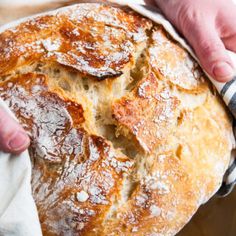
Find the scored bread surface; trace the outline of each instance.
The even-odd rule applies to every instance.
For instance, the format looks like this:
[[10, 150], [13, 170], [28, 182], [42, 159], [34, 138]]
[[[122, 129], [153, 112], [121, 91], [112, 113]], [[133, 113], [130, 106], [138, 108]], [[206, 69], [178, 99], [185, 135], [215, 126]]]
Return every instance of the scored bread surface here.
[[43, 235], [148, 235], [166, 236], [174, 235], [189, 221], [200, 205], [206, 202], [219, 188], [225, 171], [228, 165], [233, 144], [231, 119], [225, 107], [197, 64], [184, 49], [169, 36], [162, 27], [126, 8], [101, 4], [80, 4], [28, 20], [0, 34], [0, 95], [9, 106], [31, 137], [30, 155], [32, 162], [32, 192], [37, 206]]

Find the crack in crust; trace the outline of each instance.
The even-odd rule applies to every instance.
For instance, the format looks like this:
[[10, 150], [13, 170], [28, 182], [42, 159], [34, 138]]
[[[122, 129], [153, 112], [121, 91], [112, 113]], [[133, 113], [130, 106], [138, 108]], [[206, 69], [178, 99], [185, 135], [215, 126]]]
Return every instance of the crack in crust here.
[[[84, 119], [82, 106], [72, 101], [63, 99], [49, 90], [46, 76], [41, 74], [29, 73], [8, 79], [7, 83], [0, 82], [0, 95], [7, 103], [30, 134], [32, 141], [30, 149], [30, 155], [33, 162], [32, 185], [33, 195], [38, 206], [41, 224], [44, 232], [49, 235], [58, 232], [73, 232], [74, 235], [78, 232], [83, 232], [82, 228], [97, 228], [104, 215], [111, 205], [111, 197], [116, 197], [123, 180], [123, 175], [131, 170], [133, 164], [131, 160], [115, 151], [108, 142], [101, 137], [94, 135], [90, 135], [84, 130], [82, 126]], [[89, 199], [85, 202], [84, 196]]]
[[137, 140], [140, 146], [147, 152], [151, 153], [156, 146], [165, 143], [167, 137], [169, 132], [173, 132], [173, 129], [176, 125], [179, 101], [176, 97], [172, 96], [170, 90], [166, 87], [163, 88], [153, 73], [151, 73], [139, 83], [133, 92], [122, 98], [113, 105], [113, 116], [117, 121], [118, 127], [118, 132], [122, 133], [127, 135], [127, 129]]
[[[146, 31], [151, 25], [151, 23], [130, 11], [126, 12], [118, 8], [111, 8], [105, 5], [95, 4], [92, 8], [90, 4], [83, 4], [83, 6], [78, 5], [71, 10], [62, 11], [55, 15], [48, 15], [36, 18], [20, 25], [13, 29], [8, 30], [1, 34], [0, 39], [0, 75], [5, 75], [12, 71], [17, 67], [29, 64], [36, 61], [57, 62], [65, 66], [75, 69], [84, 74], [96, 77], [98, 79], [102, 79], [116, 77], [121, 75], [123, 70], [126, 65], [132, 63], [133, 58], [132, 56], [135, 50], [136, 46], [146, 40]], [[16, 33], [20, 31], [21, 37]]]

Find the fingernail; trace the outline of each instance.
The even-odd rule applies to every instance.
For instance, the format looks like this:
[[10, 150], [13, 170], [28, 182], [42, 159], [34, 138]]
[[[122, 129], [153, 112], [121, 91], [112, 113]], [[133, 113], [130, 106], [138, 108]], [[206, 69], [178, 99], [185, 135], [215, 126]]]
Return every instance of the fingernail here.
[[28, 135], [22, 132], [17, 132], [14, 136], [9, 142], [9, 146], [12, 151], [18, 151], [23, 150], [23, 149], [28, 147], [30, 141]]
[[217, 80], [222, 81], [226, 81], [231, 80], [234, 74], [234, 71], [231, 65], [225, 62], [220, 62], [215, 65], [214, 64], [213, 70], [213, 74]]

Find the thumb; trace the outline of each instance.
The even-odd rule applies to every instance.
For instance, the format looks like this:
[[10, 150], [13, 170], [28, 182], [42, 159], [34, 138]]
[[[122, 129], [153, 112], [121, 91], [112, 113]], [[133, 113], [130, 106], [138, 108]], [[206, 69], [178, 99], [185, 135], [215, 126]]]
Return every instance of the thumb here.
[[199, 59], [201, 64], [208, 74], [218, 81], [221, 82], [226, 82], [232, 79], [234, 75], [234, 71], [233, 64], [219, 35], [213, 23], [211, 27], [210, 23], [209, 23], [203, 27], [203, 25], [196, 25], [192, 27], [192, 30], [188, 30], [185, 35], [189, 42], [193, 47], [197, 56]]
[[22, 127], [11, 117], [1, 108], [0, 109], [0, 150], [6, 152], [17, 154], [22, 152], [26, 149], [27, 149], [30, 143], [30, 140], [28, 136]]

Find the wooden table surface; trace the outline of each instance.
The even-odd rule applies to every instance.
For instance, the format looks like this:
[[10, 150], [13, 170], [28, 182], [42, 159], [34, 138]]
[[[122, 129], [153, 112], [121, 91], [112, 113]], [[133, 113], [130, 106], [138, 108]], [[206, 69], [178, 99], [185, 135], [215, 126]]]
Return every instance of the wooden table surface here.
[[[236, 236], [236, 188], [228, 197], [224, 198], [214, 198], [207, 203], [199, 209], [197, 213], [193, 218], [177, 236]], [[56, 2], [49, 4], [34, 6], [26, 6], [14, 8], [13, 7], [9, 8], [3, 7], [0, 4], [0, 25], [11, 21], [19, 18], [31, 15], [64, 6], [69, 5], [73, 3], [80, 2], [89, 2], [85, 0], [86, 1], [67, 0], [69, 1], [64, 1]]]

